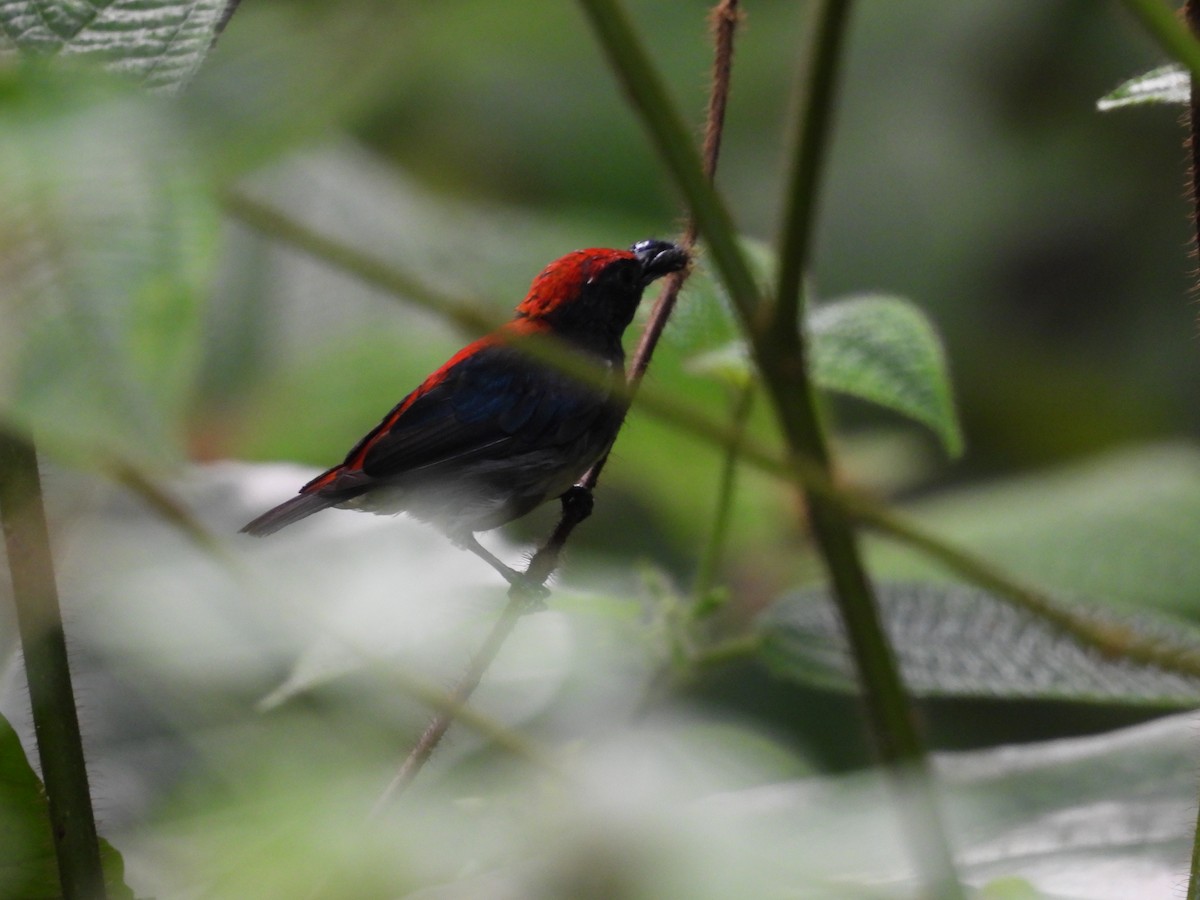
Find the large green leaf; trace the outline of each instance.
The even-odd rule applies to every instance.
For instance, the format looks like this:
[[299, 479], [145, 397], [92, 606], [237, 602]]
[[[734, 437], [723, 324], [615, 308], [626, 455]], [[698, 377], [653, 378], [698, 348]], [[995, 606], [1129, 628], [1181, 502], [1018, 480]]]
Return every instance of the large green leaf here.
[[88, 57], [100, 59], [109, 70], [132, 75], [147, 86], [156, 89], [176, 89], [196, 71], [210, 47], [230, 0], [28, 0], [0, 0], [0, 52]]
[[[848, 298], [814, 307], [806, 317], [813, 380], [823, 389], [855, 396], [894, 410], [931, 428], [952, 456], [961, 453], [963, 440], [953, 401], [949, 371], [938, 333], [924, 313], [911, 302], [897, 297], [868, 295]], [[690, 369], [736, 387], [755, 376], [745, 343], [739, 340], [698, 355], [691, 360]]]
[[[960, 872], [970, 887], [989, 887], [982, 896], [1055, 900], [1110, 900], [1177, 896], [1185, 883], [1195, 818], [1195, 718], [1189, 713], [1105, 734], [937, 756], [935, 760], [941, 802]], [[811, 881], [818, 871], [830, 880], [804, 897], [913, 897], [904, 842], [890, 816], [880, 814], [891, 794], [878, 773], [831, 779], [782, 782], [723, 794], [697, 805], [696, 814], [755, 850], [756, 877], [766, 884], [779, 884], [797, 869]]]
[[[907, 511], [927, 528], [1025, 578], [1062, 594], [1113, 604], [1136, 612], [1157, 608], [1194, 618], [1200, 610], [1200, 447], [1183, 442], [1126, 448], [1061, 467], [956, 490], [909, 505]], [[906, 547], [879, 537], [868, 544], [868, 560], [874, 573], [890, 580], [943, 580], [947, 571]]]
[[[0, 897], [28, 900], [51, 900], [62, 896], [46, 799], [38, 777], [29, 764], [17, 735], [7, 720], [0, 716], [0, 837]], [[101, 861], [104, 869], [107, 895], [111, 900], [133, 899], [133, 892], [124, 884], [124, 864], [121, 855], [105, 841], [101, 840]]]
[[[1187, 707], [1200, 706], [1200, 680], [1100, 655], [1046, 622], [976, 589], [954, 585], [879, 584], [880, 613], [899, 660], [906, 685], [918, 696], [1059, 700]], [[830, 597], [823, 590], [791, 594], [774, 605], [760, 623], [764, 636], [763, 657], [775, 672], [795, 680], [852, 691], [855, 681], [844, 633]], [[1080, 609], [1080, 614], [1160, 640], [1165, 646], [1182, 647], [1200, 655], [1200, 633], [1181, 624], [1145, 619], [1119, 621], [1110, 615]]]
[[45, 446], [81, 458], [161, 459], [172, 454], [198, 362], [202, 307], [218, 223], [216, 209], [195, 176], [182, 134], [165, 102], [96, 74], [79, 76], [42, 65], [0, 70], [0, 312], [6, 325], [0, 338], [0, 415], [38, 433]]
[[1133, 105], [1156, 104], [1180, 105], [1189, 103], [1191, 82], [1190, 75], [1182, 66], [1168, 65], [1156, 68], [1126, 81], [1100, 99], [1097, 104], [1099, 111], [1105, 111]]
[[962, 436], [954, 407], [948, 368], [939, 337], [930, 320], [915, 304], [897, 297], [868, 295], [844, 299], [815, 307], [808, 316], [813, 378], [820, 387], [868, 400], [917, 420], [932, 429], [952, 456], [962, 451]]

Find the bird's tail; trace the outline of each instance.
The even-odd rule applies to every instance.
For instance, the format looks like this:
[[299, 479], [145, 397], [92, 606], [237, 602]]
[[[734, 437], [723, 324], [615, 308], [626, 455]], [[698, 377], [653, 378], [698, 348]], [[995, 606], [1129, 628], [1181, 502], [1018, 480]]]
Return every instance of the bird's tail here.
[[346, 498], [324, 496], [318, 493], [302, 493], [262, 514], [241, 528], [239, 532], [257, 536], [266, 536], [324, 509], [334, 506]]

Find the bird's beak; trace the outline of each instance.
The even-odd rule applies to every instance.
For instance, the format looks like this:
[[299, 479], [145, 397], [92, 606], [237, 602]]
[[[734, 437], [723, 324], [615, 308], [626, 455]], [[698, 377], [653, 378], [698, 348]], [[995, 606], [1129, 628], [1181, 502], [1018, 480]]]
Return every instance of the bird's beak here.
[[664, 275], [681, 270], [686, 267], [689, 261], [689, 256], [686, 250], [670, 242], [651, 239], [640, 241], [632, 246], [631, 250], [641, 263], [643, 270], [643, 284], [646, 285]]

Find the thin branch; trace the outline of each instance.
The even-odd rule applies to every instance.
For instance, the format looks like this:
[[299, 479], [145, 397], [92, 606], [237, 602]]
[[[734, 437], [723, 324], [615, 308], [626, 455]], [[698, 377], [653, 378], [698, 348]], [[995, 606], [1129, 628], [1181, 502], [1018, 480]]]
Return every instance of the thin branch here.
[[[829, 456], [811, 382], [806, 369], [800, 323], [800, 273], [807, 262], [816, 172], [830, 117], [831, 91], [849, 0], [827, 0], [818, 7], [816, 34], [830, 39], [831, 47], [819, 46], [810, 72], [817, 74], [805, 84], [804, 116], [815, 120], [802, 125], [790, 183], [800, 191], [788, 201], [799, 208], [785, 216], [784, 241], [781, 257], [797, 256], [786, 268], [796, 285], [781, 307], [790, 311], [786, 321], [776, 318], [764, 329], [759, 315], [772, 309], [759, 294], [727, 213], [702, 171], [689, 142], [682, 140], [679, 120], [644, 49], [617, 0], [582, 0], [603, 49], [689, 205], [739, 313], [765, 388], [770, 397], [793, 460], [829, 476]], [[927, 754], [892, 651], [883, 630], [851, 520], [825, 493], [809, 490], [799, 474], [794, 482], [806, 492], [811, 530], [834, 591], [863, 686], [867, 712], [879, 756], [901, 794], [899, 808], [926, 895], [951, 898], [962, 897], [945, 831], [927, 774]]]
[[69, 900], [103, 900], [106, 891], [70, 672], [35, 449], [28, 439], [0, 429], [0, 524], [3, 530], [32, 709], [36, 738], [63, 896]]
[[705, 175], [703, 163], [675, 106], [669, 99], [661, 79], [644, 52], [623, 9], [611, 0], [579, 0], [630, 102], [643, 121], [657, 150], [684, 196], [698, 232], [706, 241], [708, 252], [722, 276], [734, 305], [744, 317], [751, 318], [762, 300], [750, 267], [736, 240], [733, 222], [724, 204]]
[[[507, 606], [452, 696], [460, 704], [466, 702], [523, 613], [534, 607], [534, 600], [557, 567], [564, 547], [575, 527], [588, 517], [592, 506], [591, 493], [607, 460], [607, 452], [562, 499], [563, 512], [551, 535], [532, 557], [520, 581], [512, 586]], [[704, 145], [704, 167], [710, 180], [717, 166], [731, 71], [733, 37], [738, 19], [737, 0], [722, 0], [713, 11], [716, 50], [712, 86]], [[641, 337], [628, 374], [628, 394], [621, 401], [627, 405], [640, 384], [687, 275], [686, 270], [668, 278]], [[443, 710], [431, 722], [376, 805], [377, 811], [407, 787], [428, 759], [453, 721], [455, 710]], [[695, 243], [696, 227], [690, 223], [681, 243], [690, 250]]]
[[459, 681], [450, 693], [445, 706], [431, 721], [400, 767], [395, 776], [376, 801], [371, 813], [371, 818], [376, 818], [385, 810], [389, 803], [405, 790], [428, 760], [455, 718], [479, 684], [484, 674], [494, 661], [501, 647], [525, 610], [522, 600], [514, 597], [510, 601]]
[[1165, 51], [1184, 65], [1191, 73], [1193, 78], [1200, 78], [1200, 43], [1196, 40], [1176, 14], [1163, 0], [1123, 0], [1125, 6], [1141, 23], [1146, 30], [1162, 46]]
[[[717, 169], [731, 79], [734, 37], [740, 17], [737, 0], [722, 0], [712, 11], [710, 19], [715, 51], [702, 151], [702, 165], [705, 178], [711, 182]], [[668, 276], [643, 331], [629, 366], [626, 396], [621, 400], [628, 406], [639, 391], [657, 345], [676, 304], [677, 298], [690, 270], [684, 270]], [[590, 515], [590, 505], [584, 500], [564, 505], [563, 515], [550, 538], [534, 555], [526, 572], [526, 582], [537, 587], [542, 586], [558, 565], [562, 550], [574, 528]], [[586, 493], [593, 490], [608, 460], [610, 448], [584, 475], [577, 487]], [[680, 244], [690, 252], [695, 246], [697, 231], [695, 217], [690, 217]]]
[[[1200, 259], [1200, 78], [1193, 76], [1191, 80], [1189, 110], [1187, 119], [1188, 133], [1185, 143], [1190, 155], [1190, 163], [1188, 175], [1188, 193], [1192, 203], [1192, 216], [1193, 234], [1195, 242], [1192, 250], [1193, 258]], [[1188, 0], [1184, 7], [1186, 21], [1193, 38], [1193, 45], [1200, 37], [1200, 2], [1196, 0]], [[1200, 891], [1196, 886], [1197, 876], [1196, 862], [1194, 861], [1190, 891]], [[1195, 273], [1200, 276], [1200, 265]]]
[[[1191, 81], [1186, 147], [1190, 152], [1190, 163], [1188, 175], [1188, 189], [1192, 205], [1193, 234], [1196, 242], [1193, 248], [1193, 255], [1200, 254], [1200, 77], [1193, 75]], [[1196, 824], [1192, 831], [1192, 847], [1186, 900], [1200, 900], [1200, 811], [1198, 811]], [[1185, 20], [1193, 39], [1192, 44], [1196, 45], [1196, 38], [1200, 36], [1200, 0], [1187, 0], [1184, 8]]]
[[418, 278], [367, 253], [305, 225], [278, 208], [240, 192], [228, 192], [221, 198], [225, 210], [246, 224], [265, 234], [283, 241], [312, 256], [353, 274], [366, 283], [407, 299], [416, 305], [436, 313], [470, 334], [477, 335], [490, 331], [501, 323], [493, 315], [489, 315], [480, 305], [440, 291]]
[[815, 25], [807, 30], [810, 36], [800, 94], [804, 105], [797, 118], [794, 162], [786, 195], [790, 200], [780, 239], [778, 284], [775, 309], [768, 323], [769, 328], [792, 328], [800, 319], [802, 279], [810, 267], [819, 183], [831, 131], [837, 67], [841, 54], [850, 4], [846, 2], [834, 2], [815, 7]]

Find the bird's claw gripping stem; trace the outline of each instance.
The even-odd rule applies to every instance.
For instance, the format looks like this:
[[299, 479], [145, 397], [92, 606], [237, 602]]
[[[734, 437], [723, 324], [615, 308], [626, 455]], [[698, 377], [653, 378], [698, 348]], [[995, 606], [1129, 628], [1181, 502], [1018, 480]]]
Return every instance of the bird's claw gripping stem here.
[[551, 593], [544, 585], [535, 583], [523, 573], [507, 565], [480, 544], [473, 534], [462, 537], [455, 538], [454, 542], [464, 549], [468, 550], [487, 563], [510, 584], [509, 597], [522, 600], [526, 612], [536, 612], [546, 608], [544, 600]]
[[591, 516], [594, 506], [594, 497], [591, 489], [577, 483], [561, 495], [561, 502], [564, 515], [571, 516], [579, 523]]

